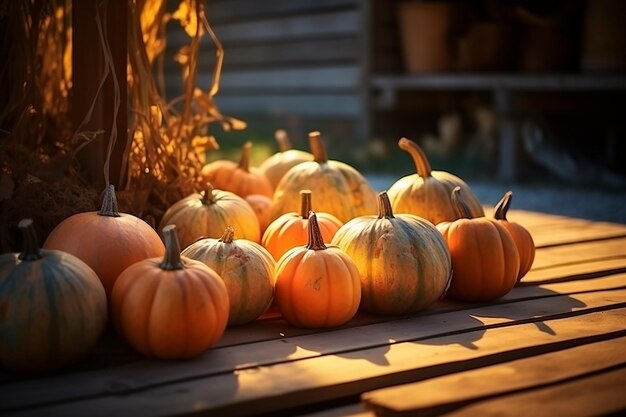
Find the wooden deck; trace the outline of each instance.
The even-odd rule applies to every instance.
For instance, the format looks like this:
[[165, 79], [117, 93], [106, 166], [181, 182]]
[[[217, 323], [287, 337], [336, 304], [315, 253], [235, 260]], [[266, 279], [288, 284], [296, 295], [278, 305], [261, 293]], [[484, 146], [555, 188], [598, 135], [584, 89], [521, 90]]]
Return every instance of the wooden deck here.
[[229, 329], [217, 345], [195, 360], [179, 362], [150, 361], [136, 355], [110, 333], [90, 358], [74, 369], [49, 377], [21, 377], [0, 372], [0, 416], [151, 416], [182, 415], [238, 416], [247, 415], [368, 416], [485, 416], [489, 415], [578, 416], [617, 414], [626, 408], [626, 226], [513, 210], [507, 216], [530, 229], [538, 247], [535, 265], [519, 286], [497, 302], [486, 304], [465, 304], [441, 302], [419, 315], [392, 318], [359, 315], [343, 328], [327, 331], [313, 331], [290, 327], [280, 317], [269, 315], [251, 325]]

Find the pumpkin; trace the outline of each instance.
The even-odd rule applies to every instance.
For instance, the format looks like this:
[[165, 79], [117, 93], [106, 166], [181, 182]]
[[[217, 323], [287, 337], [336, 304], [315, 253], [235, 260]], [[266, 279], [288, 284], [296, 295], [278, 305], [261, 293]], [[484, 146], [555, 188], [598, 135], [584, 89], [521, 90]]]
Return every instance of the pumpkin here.
[[280, 180], [289, 169], [300, 163], [313, 160], [313, 154], [301, 150], [293, 149], [286, 132], [280, 128], [275, 134], [275, 138], [278, 144], [279, 151], [266, 159], [259, 165], [259, 169], [270, 181], [275, 190]]
[[309, 239], [307, 245], [294, 248], [283, 255], [277, 263], [276, 278], [275, 301], [284, 318], [293, 326], [312, 328], [319, 328], [339, 326], [347, 322], [355, 315], [360, 303], [361, 289], [358, 269], [352, 260], [339, 248], [333, 246], [325, 247], [315, 213], [311, 213], [308, 222]]
[[353, 218], [361, 215], [372, 214], [376, 212], [376, 194], [366, 179], [354, 168], [342, 162], [331, 160], [329, 161], [319, 132], [310, 132], [309, 141], [315, 160], [301, 163], [291, 168], [280, 181], [274, 193], [273, 220], [285, 213], [298, 211], [300, 204], [300, 189], [310, 189], [316, 199], [316, 206], [318, 211], [330, 213], [344, 223]]
[[428, 159], [420, 147], [414, 142], [406, 138], [401, 138], [398, 143], [400, 148], [410, 154], [414, 161], [417, 170], [416, 174], [408, 175], [396, 181], [388, 190], [389, 199], [395, 213], [410, 213], [425, 218], [435, 224], [445, 221], [451, 221], [457, 219], [457, 214], [451, 202], [451, 192], [456, 186], [460, 187], [465, 198], [466, 203], [473, 217], [484, 216], [484, 211], [481, 203], [467, 184], [460, 178], [450, 173], [443, 171], [432, 171]]
[[176, 234], [176, 225], [168, 225], [163, 230], [166, 250], [163, 258], [152, 258], [141, 261], [127, 268], [120, 276], [114, 286], [111, 296], [111, 314], [116, 329], [131, 346], [144, 356], [162, 359], [183, 359], [197, 356], [214, 344], [223, 335], [228, 319], [229, 305], [228, 294], [223, 281], [218, 274], [203, 263], [180, 255], [180, 247]]
[[513, 239], [505, 227], [496, 220], [484, 217], [473, 218], [470, 210], [464, 200], [460, 186], [455, 188], [452, 193], [452, 202], [460, 218], [451, 222], [443, 222], [437, 225], [447, 243], [451, 255], [453, 274], [447, 295], [451, 298], [463, 301], [490, 301], [498, 298], [508, 293], [514, 286], [516, 282], [520, 264], [519, 255]]
[[239, 163], [227, 160], [222, 160], [214, 161], [203, 166], [201, 172], [204, 182], [210, 182], [217, 188], [232, 192], [242, 197], [252, 194], [262, 194], [272, 198], [273, 194], [273, 186], [264, 174], [259, 171], [257, 167], [251, 167], [250, 163], [252, 143], [247, 141], [243, 146], [241, 156]]
[[162, 256], [164, 252], [164, 246], [162, 240], [153, 228], [147, 223], [134, 215], [118, 212], [117, 203], [114, 186], [109, 184], [105, 190], [101, 209], [97, 212], [85, 212], [72, 215], [61, 222], [51, 231], [43, 245], [44, 249], [54, 249], [64, 251], [78, 257], [90, 266], [96, 273], [102, 282], [108, 296], [115, 281], [122, 271], [132, 264], [151, 257]]
[[532, 266], [535, 256], [535, 245], [532, 236], [528, 230], [518, 223], [507, 221], [507, 215], [512, 199], [512, 192], [508, 190], [497, 204], [495, 208], [494, 218], [508, 230], [514, 240], [520, 259], [520, 266], [517, 278], [518, 282], [525, 276]]
[[[262, 244], [277, 261], [282, 255], [295, 246], [303, 246], [307, 244], [309, 235], [308, 228], [309, 214], [312, 210], [311, 195], [311, 190], [300, 190], [301, 202], [301, 207], [300, 212], [294, 212], [286, 213], [275, 220], [269, 225], [262, 238]], [[344, 224], [332, 214], [321, 212], [316, 212], [317, 221], [324, 242], [330, 242], [337, 231]]]
[[181, 255], [204, 263], [216, 272], [223, 280], [227, 288], [230, 305], [228, 325], [234, 325], [245, 324], [256, 319], [268, 308], [272, 301], [274, 292], [274, 274], [275, 262], [271, 255], [260, 244], [244, 239], [234, 240], [234, 229], [229, 226], [220, 239], [208, 238], [201, 239], [184, 249]]
[[195, 193], [176, 202], [164, 213], [159, 227], [160, 231], [166, 226], [172, 224], [177, 226], [179, 241], [183, 248], [202, 237], [220, 238], [225, 228], [232, 225], [237, 235], [249, 240], [260, 242], [260, 225], [254, 210], [242, 197], [228, 191], [214, 189], [211, 184], [207, 184], [204, 193]]
[[360, 274], [362, 294], [361, 303], [362, 310], [372, 313], [393, 315], [414, 313], [424, 309], [442, 297], [448, 285], [451, 273], [451, 261], [449, 252], [441, 234], [432, 223], [415, 215], [407, 214], [394, 215], [386, 192], [380, 192], [378, 201], [379, 207], [378, 216], [363, 216], [353, 219], [341, 227], [331, 242], [345, 252], [356, 264]]
[[273, 202], [271, 198], [264, 195], [258, 194], [251, 194], [245, 197], [246, 202], [250, 205], [255, 213], [260, 225], [260, 234], [262, 235], [271, 221], [271, 211]]
[[104, 288], [95, 272], [85, 263], [73, 255], [57, 250], [39, 250], [32, 220], [24, 218], [18, 226], [24, 237], [22, 253], [7, 253], [0, 256], [0, 366], [16, 372], [40, 372], [57, 370], [75, 363], [87, 356], [101, 336], [107, 319], [107, 301]]

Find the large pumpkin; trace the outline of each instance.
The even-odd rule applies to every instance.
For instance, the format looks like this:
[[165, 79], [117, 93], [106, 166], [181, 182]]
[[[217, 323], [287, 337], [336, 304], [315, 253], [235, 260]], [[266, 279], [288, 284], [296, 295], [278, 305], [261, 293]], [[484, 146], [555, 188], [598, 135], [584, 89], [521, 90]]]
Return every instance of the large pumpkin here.
[[394, 215], [386, 191], [379, 195], [379, 216], [363, 216], [353, 219], [341, 227], [330, 244], [340, 247], [354, 261], [359, 270], [362, 290], [361, 307], [364, 311], [379, 314], [408, 314], [423, 310], [442, 297], [448, 285], [451, 273], [451, 260], [446, 244], [438, 230], [428, 221], [412, 214], [402, 214]]
[[460, 187], [456, 187], [452, 194], [452, 202], [457, 212], [459, 219], [451, 222], [442, 222], [437, 226], [447, 243], [451, 255], [453, 273], [451, 283], [447, 295], [451, 298], [464, 301], [488, 301], [496, 299], [508, 293], [516, 283], [520, 264], [519, 257], [515, 243], [509, 232], [496, 220], [484, 217], [473, 218], [469, 207], [465, 204]]
[[87, 356], [101, 336], [107, 319], [107, 301], [104, 289], [95, 272], [85, 263], [73, 255], [55, 250], [39, 250], [35, 232], [30, 219], [26, 219], [18, 223], [24, 237], [22, 253], [9, 253], [0, 255], [0, 366], [13, 371], [24, 372], [40, 372], [60, 369], [76, 362]]
[[397, 181], [389, 188], [388, 193], [394, 213], [410, 213], [425, 218], [435, 224], [445, 221], [451, 221], [457, 219], [457, 214], [451, 202], [451, 192], [457, 186], [461, 187], [467, 205], [473, 217], [484, 216], [484, 211], [480, 202], [468, 185], [460, 178], [450, 173], [443, 171], [432, 171], [427, 157], [416, 143], [406, 138], [401, 138], [398, 143], [400, 148], [408, 152], [413, 159], [418, 173], [403, 177]]
[[227, 290], [222, 280], [217, 273], [201, 262], [180, 256], [180, 247], [176, 236], [175, 225], [169, 225], [164, 228], [166, 251], [163, 258], [153, 258], [141, 261], [129, 267], [121, 274], [114, 287], [111, 296], [111, 315], [116, 328], [121, 335], [132, 347], [145, 356], [163, 359], [181, 359], [195, 357], [210, 347], [223, 335], [228, 319], [229, 303]]
[[293, 149], [286, 132], [280, 129], [275, 132], [275, 137], [280, 151], [272, 155], [262, 162], [258, 168], [269, 180], [272, 185], [275, 190], [279, 182], [287, 171], [294, 166], [300, 163], [313, 160], [313, 154], [301, 150]]
[[[300, 212], [292, 212], [283, 214], [269, 225], [262, 238], [262, 244], [277, 261], [282, 255], [295, 246], [303, 246], [307, 244], [309, 237], [308, 227], [309, 215], [312, 209], [312, 194], [310, 190], [301, 190], [301, 207]], [[337, 231], [344, 224], [332, 214], [317, 211], [316, 216], [320, 231], [324, 242], [330, 242]]]
[[283, 177], [275, 190], [274, 197], [273, 217], [274, 219], [285, 213], [298, 211], [300, 207], [300, 190], [305, 189], [311, 190], [316, 199], [316, 207], [318, 211], [330, 213], [344, 223], [353, 218], [361, 215], [374, 214], [376, 210], [376, 194], [366, 179], [354, 168], [342, 162], [329, 160], [320, 136], [319, 132], [311, 132], [309, 136], [310, 145], [314, 157], [314, 161], [300, 163], [289, 170]]
[[151, 257], [162, 256], [164, 252], [164, 246], [162, 240], [153, 228], [141, 219], [130, 214], [118, 213], [117, 202], [113, 184], [106, 187], [101, 209], [97, 212], [86, 212], [75, 214], [64, 220], [54, 228], [47, 238], [43, 246], [46, 249], [54, 249], [64, 251], [76, 256], [89, 265], [96, 273], [102, 282], [108, 296], [115, 281], [122, 271], [132, 264]]
[[184, 249], [181, 255], [204, 263], [216, 272], [223, 280], [227, 288], [230, 304], [228, 325], [238, 325], [248, 323], [258, 318], [270, 305], [273, 299], [274, 291], [274, 272], [275, 264], [274, 260], [267, 250], [257, 243], [244, 239], [234, 240], [234, 229], [229, 226], [220, 239], [208, 238], [201, 239]]
[[210, 182], [217, 188], [230, 191], [242, 197], [252, 194], [262, 194], [272, 198], [273, 194], [273, 186], [264, 174], [255, 167], [251, 167], [250, 163], [252, 143], [247, 141], [243, 146], [239, 164], [229, 160], [218, 160], [205, 165], [201, 171], [204, 182]]
[[497, 204], [495, 208], [494, 218], [500, 222], [507, 230], [511, 235], [516, 245], [520, 259], [520, 267], [517, 278], [518, 283], [524, 277], [531, 268], [535, 257], [535, 245], [532, 236], [528, 230], [518, 223], [508, 221], [507, 215], [512, 199], [512, 192], [508, 190]]
[[308, 221], [309, 235], [308, 245], [294, 248], [282, 256], [277, 264], [276, 275], [276, 303], [284, 318], [291, 324], [299, 327], [318, 328], [339, 326], [350, 320], [358, 310], [361, 294], [361, 289], [358, 269], [352, 260], [340, 249], [334, 246], [325, 247], [317, 222], [316, 215], [312, 213]]
[[200, 194], [195, 193], [173, 204], [163, 215], [159, 228], [161, 230], [167, 225], [174, 224], [177, 228], [180, 243], [183, 248], [202, 237], [220, 238], [225, 228], [232, 225], [237, 235], [255, 242], [260, 242], [260, 225], [254, 210], [242, 197], [228, 191], [214, 189], [211, 184], [207, 184], [204, 192]]

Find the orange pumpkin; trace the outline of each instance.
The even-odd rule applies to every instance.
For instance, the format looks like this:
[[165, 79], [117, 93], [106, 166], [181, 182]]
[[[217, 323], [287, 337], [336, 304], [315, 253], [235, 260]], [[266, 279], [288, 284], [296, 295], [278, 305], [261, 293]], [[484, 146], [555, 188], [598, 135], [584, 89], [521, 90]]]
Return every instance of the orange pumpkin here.
[[108, 295], [121, 272], [129, 266], [137, 262], [151, 257], [162, 256], [164, 252], [164, 246], [162, 240], [153, 228], [141, 219], [130, 214], [118, 213], [117, 202], [113, 184], [106, 188], [100, 212], [86, 212], [75, 214], [64, 220], [54, 228], [45, 241], [43, 248], [63, 251], [78, 257], [90, 266], [96, 273], [100, 279]]
[[258, 318], [269, 306], [273, 300], [274, 288], [274, 275], [275, 261], [265, 248], [254, 242], [244, 239], [234, 240], [234, 230], [230, 225], [220, 239], [208, 238], [198, 240], [184, 250], [181, 255], [204, 263], [216, 272], [225, 282], [230, 302], [229, 325], [238, 325], [250, 322]]
[[292, 167], [284, 176], [275, 190], [274, 197], [273, 215], [274, 219], [285, 213], [297, 211], [301, 205], [299, 192], [303, 189], [310, 189], [316, 198], [316, 206], [318, 211], [330, 213], [343, 222], [361, 215], [374, 214], [376, 210], [376, 194], [366, 179], [354, 168], [342, 162], [330, 160], [329, 161], [319, 132], [310, 132], [309, 139], [311, 149], [314, 156], [314, 161], [304, 162]]
[[300, 163], [313, 160], [313, 154], [301, 150], [293, 149], [285, 130], [280, 129], [275, 132], [275, 138], [278, 144], [279, 151], [266, 159], [259, 165], [259, 169], [271, 182], [274, 189], [276, 188], [280, 180], [289, 169]]
[[318, 328], [339, 326], [347, 322], [355, 315], [360, 303], [361, 289], [358, 269], [352, 260], [339, 248], [332, 246], [326, 247], [321, 236], [315, 213], [309, 215], [309, 240], [307, 246], [296, 247], [283, 255], [277, 263], [276, 276], [276, 303], [284, 318], [291, 324], [299, 327]]
[[144, 356], [163, 359], [181, 359], [195, 357], [210, 347], [223, 335], [228, 319], [229, 305], [228, 294], [223, 281], [217, 273], [201, 262], [180, 256], [180, 247], [176, 236], [175, 225], [168, 225], [163, 230], [166, 246], [164, 258], [153, 258], [141, 261], [129, 267], [121, 274], [114, 287], [111, 296], [111, 313], [116, 329], [131, 346]]
[[[301, 209], [299, 213], [295, 212], [286, 213], [275, 220], [269, 225], [262, 238], [262, 244], [276, 260], [293, 247], [306, 245], [308, 241], [309, 235], [308, 229], [309, 215], [312, 209], [310, 190], [301, 190], [300, 194], [301, 198]], [[337, 231], [344, 224], [332, 214], [321, 212], [316, 212], [317, 221], [324, 242], [330, 242]]]
[[458, 219], [451, 222], [443, 222], [437, 225], [448, 245], [452, 260], [453, 273], [450, 286], [447, 295], [451, 298], [464, 301], [488, 301], [496, 299], [508, 293], [515, 285], [520, 264], [519, 255], [513, 239], [507, 229], [496, 220], [484, 217], [473, 218], [469, 208], [465, 203], [459, 186], [452, 191], [452, 202], [457, 212]]
[[379, 216], [363, 216], [353, 219], [341, 227], [331, 242], [344, 251], [357, 264], [360, 274], [362, 292], [361, 307], [364, 311], [379, 314], [410, 314], [423, 310], [442, 297], [450, 280], [451, 270], [450, 255], [442, 235], [429, 221], [411, 214], [402, 214], [394, 215], [386, 192], [380, 192], [379, 197]]
[[273, 202], [271, 198], [264, 195], [258, 194], [251, 194], [247, 196], [246, 195], [245, 199], [254, 211], [259, 221], [261, 235], [262, 235], [271, 221], [272, 210], [272, 206]]
[[242, 197], [252, 194], [262, 194], [272, 198], [273, 194], [273, 186], [264, 174], [259, 171], [257, 167], [251, 167], [250, 163], [252, 143], [247, 141], [243, 146], [240, 160], [238, 164], [232, 161], [226, 160], [218, 160], [205, 165], [201, 171], [204, 182], [210, 182], [217, 188], [232, 192]]
[[532, 236], [528, 230], [518, 223], [507, 221], [507, 215], [512, 199], [512, 192], [508, 191], [498, 203], [495, 208], [494, 218], [508, 230], [514, 241], [520, 257], [520, 268], [518, 274], [517, 281], [519, 282], [527, 273], [531, 268], [535, 257], [535, 245]]
[[407, 151], [413, 159], [418, 173], [403, 177], [397, 181], [389, 188], [388, 193], [394, 213], [408, 213], [417, 215], [437, 224], [444, 221], [451, 221], [457, 219], [457, 213], [451, 202], [451, 192], [457, 185], [461, 188], [464, 198], [472, 216], [475, 217], [484, 216], [484, 211], [482, 205], [470, 188], [461, 178], [444, 171], [432, 171], [427, 157], [416, 143], [406, 138], [401, 138], [398, 144], [401, 149]]
[[195, 193], [173, 204], [163, 215], [159, 228], [161, 231], [166, 225], [173, 224], [177, 226], [179, 240], [183, 248], [202, 237], [220, 238], [225, 228], [232, 225], [238, 236], [256, 242], [260, 242], [260, 225], [255, 213], [251, 206], [240, 196], [228, 191], [214, 189], [211, 184], [207, 184], [204, 192], [200, 194]]

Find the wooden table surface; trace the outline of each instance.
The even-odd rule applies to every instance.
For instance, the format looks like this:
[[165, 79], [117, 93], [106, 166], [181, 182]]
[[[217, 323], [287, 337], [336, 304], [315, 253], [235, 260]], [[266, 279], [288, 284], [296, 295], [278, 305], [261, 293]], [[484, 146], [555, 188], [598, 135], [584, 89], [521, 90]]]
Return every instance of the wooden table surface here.
[[441, 301], [418, 315], [396, 317], [358, 316], [341, 328], [326, 331], [292, 328], [276, 315], [267, 315], [253, 324], [228, 329], [218, 344], [194, 360], [170, 362], [147, 360], [133, 353], [110, 331], [90, 357], [77, 367], [56, 375], [29, 377], [0, 373], [0, 416], [140, 416], [199, 415], [221, 416], [258, 415], [356, 416], [486, 416], [490, 415], [575, 416], [617, 414], [626, 410], [626, 226], [537, 213], [511, 210], [508, 219], [523, 224], [532, 232], [538, 248], [533, 268], [517, 287], [500, 300], [486, 304], [464, 304]]

